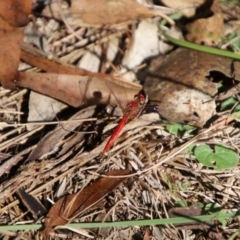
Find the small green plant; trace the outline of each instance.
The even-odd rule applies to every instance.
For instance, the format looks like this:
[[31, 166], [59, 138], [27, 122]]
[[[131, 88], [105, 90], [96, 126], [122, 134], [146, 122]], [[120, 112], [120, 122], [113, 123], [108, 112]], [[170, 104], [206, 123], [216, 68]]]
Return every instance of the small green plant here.
[[197, 160], [205, 166], [214, 168], [216, 170], [230, 169], [236, 166], [238, 162], [238, 155], [236, 152], [229, 148], [219, 145], [215, 145], [214, 148], [214, 153], [213, 150], [208, 145], [204, 144], [199, 146], [195, 147], [193, 152]]
[[[237, 99], [233, 97], [227, 99], [223, 101], [222, 100], [220, 107], [221, 105], [221, 109], [222, 111], [230, 109], [235, 106], [237, 102], [238, 103]], [[240, 104], [238, 104], [234, 109], [235, 113], [237, 111], [240, 111]]]
[[166, 126], [166, 130], [170, 133], [176, 135], [182, 134], [181, 135], [184, 133], [192, 131], [192, 130], [196, 128], [194, 127], [189, 125], [177, 123], [173, 124], [167, 124]]
[[231, 33], [227, 38], [227, 41], [230, 41], [229, 45], [230, 49], [234, 52], [239, 52], [240, 50], [240, 36], [239, 32], [235, 32]]
[[213, 214], [217, 214], [217, 217], [220, 222], [221, 222], [222, 226], [226, 226], [227, 222], [227, 218], [224, 217], [224, 216], [226, 213], [226, 211], [221, 208], [222, 207], [215, 203], [210, 203], [206, 205], [205, 205], [203, 210], [206, 212]]
[[175, 206], [178, 207], [187, 207], [188, 206], [186, 201], [182, 200], [179, 200], [175, 202]]
[[238, 120], [239, 122], [240, 116], [240, 111], [236, 111], [238, 112], [235, 112], [228, 116], [228, 120], [229, 122], [233, 120]]

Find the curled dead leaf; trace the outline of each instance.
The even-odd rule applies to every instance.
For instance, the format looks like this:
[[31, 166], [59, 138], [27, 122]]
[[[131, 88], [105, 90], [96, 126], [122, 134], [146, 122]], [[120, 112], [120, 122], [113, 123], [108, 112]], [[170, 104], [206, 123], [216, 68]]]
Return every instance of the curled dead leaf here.
[[[84, 211], [89, 210], [90, 207], [96, 207], [96, 204], [105, 196], [112, 191], [128, 177], [124, 177], [124, 175], [131, 174], [131, 170], [114, 170], [107, 172], [107, 176], [100, 179], [96, 181], [91, 185], [85, 188], [78, 193], [67, 195], [59, 199], [52, 207], [48, 213], [45, 219], [45, 228], [43, 232], [45, 239], [49, 239], [49, 234], [53, 229], [54, 227], [67, 224], [68, 222], [83, 213]], [[118, 178], [109, 178], [109, 176], [122, 176]]]

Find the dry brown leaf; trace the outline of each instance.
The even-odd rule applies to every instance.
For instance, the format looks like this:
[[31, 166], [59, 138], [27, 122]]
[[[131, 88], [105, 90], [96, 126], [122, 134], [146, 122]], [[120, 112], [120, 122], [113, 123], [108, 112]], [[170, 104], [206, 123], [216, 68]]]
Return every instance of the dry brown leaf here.
[[0, 6], [0, 16], [11, 25], [14, 27], [23, 27], [27, 25], [29, 21], [28, 15], [31, 13], [32, 1], [28, 0], [23, 1], [13, 0], [9, 0], [7, 1], [1, 1]]
[[[17, 81], [15, 82], [16, 86], [28, 88], [60, 100], [67, 103], [72, 106], [78, 107], [84, 104], [105, 104], [110, 103], [115, 104], [119, 104], [116, 99], [111, 92], [116, 92], [118, 99], [132, 99], [134, 95], [140, 91], [142, 87], [138, 84], [130, 83], [125, 81], [120, 78], [105, 74], [99, 74], [99, 78], [95, 77], [61, 74], [50, 73], [20, 72], [18, 75]], [[108, 86], [107, 82], [111, 83], [111, 91]], [[119, 80], [114, 82], [115, 79]]]
[[233, 72], [232, 76], [234, 73], [234, 78], [238, 80], [239, 82], [240, 78], [240, 62], [238, 61], [233, 61], [232, 68], [233, 68]]
[[24, 29], [20, 28], [12, 27], [15, 26], [21, 26], [27, 23], [27, 19], [26, 19], [30, 12], [32, 1], [28, 0], [21, 4], [19, 1], [9, 1], [0, 1], [0, 24], [1, 28], [0, 49], [1, 54], [0, 55], [1, 68], [0, 69], [0, 80], [3, 86], [7, 88], [14, 88], [15, 86], [14, 81], [17, 76], [17, 72], [20, 59], [20, 50], [21, 44], [23, 37]]
[[11, 157], [11, 155], [9, 154], [0, 152], [0, 162], [4, 162], [5, 159], [6, 161], [6, 159]]
[[195, 126], [203, 126], [207, 120], [211, 117], [215, 109], [215, 101], [208, 101], [211, 98], [207, 95], [213, 96], [217, 91], [217, 85], [209, 80], [205, 77], [213, 70], [221, 72], [228, 76], [232, 76], [231, 65], [232, 60], [230, 59], [196, 51], [185, 49], [178, 49], [170, 54], [162, 60], [161, 58], [156, 58], [151, 64], [144, 87], [145, 90], [151, 100], [160, 102], [159, 105], [159, 113], [165, 118], [174, 122], [184, 122], [186, 121]]
[[215, 45], [217, 44], [221, 37], [223, 37], [225, 32], [224, 21], [223, 14], [221, 9], [219, 6], [219, 2], [216, 0], [214, 0], [213, 4], [210, 7], [210, 11], [208, 7], [201, 11], [201, 14], [204, 14], [204, 10], [206, 12], [210, 12], [211, 15], [210, 17], [198, 19], [191, 23], [187, 24], [186, 28], [188, 32], [187, 36], [186, 34], [186, 39], [189, 41], [210, 46]]
[[[211, 96], [215, 95], [217, 91], [217, 87], [215, 83], [210, 82], [206, 77], [209, 73], [209, 71], [215, 70], [220, 71], [227, 75], [230, 75], [231, 69], [229, 68], [231, 60], [227, 58], [215, 56], [214, 55], [188, 49], [180, 48], [175, 51], [171, 53], [164, 57], [163, 62], [161, 57], [156, 58], [151, 64], [149, 71], [149, 77], [159, 77], [159, 78], [182, 84], [188, 87], [197, 89]], [[147, 85], [151, 84], [149, 82]]]
[[131, 83], [121, 78], [106, 74], [87, 71], [64, 63], [56, 59], [48, 59], [46, 54], [41, 51], [31, 47], [26, 44], [22, 44], [21, 59], [30, 64], [50, 73], [26, 73], [20, 72], [15, 82], [16, 86], [28, 88], [57, 99], [67, 103], [72, 106], [77, 107], [83, 104], [111, 103], [115, 104], [119, 104], [114, 97], [110, 97], [111, 92], [108, 86], [111, 82], [111, 91], [116, 92], [118, 96], [118, 99], [127, 99], [131, 100], [133, 96], [141, 90], [141, 85], [135, 83]]
[[150, 240], [151, 238], [149, 232], [148, 228], [147, 230], [146, 228], [144, 235], [143, 240]]
[[17, 190], [16, 193], [19, 199], [26, 208], [31, 212], [34, 219], [36, 220], [40, 217], [41, 217], [47, 213], [46, 209], [45, 208], [37, 198], [36, 198], [32, 195], [28, 193], [22, 188], [21, 188]]
[[[70, 8], [64, 9], [63, 13], [67, 20], [70, 25], [80, 25], [85, 24], [93, 26], [106, 25], [111, 25], [124, 22], [157, 16], [163, 17], [167, 19], [172, 25], [175, 22], [158, 10], [150, 9], [140, 4], [135, 0], [97, 0], [99, 1], [91, 0], [72, 0]], [[54, 17], [62, 20], [63, 16], [59, 10], [59, 5], [54, 3], [50, 5], [50, 9], [45, 9], [44, 15], [50, 16], [54, 15]]]
[[172, 1], [166, 0], [161, 0], [161, 2], [167, 6], [172, 8], [180, 12], [185, 16], [187, 17], [191, 17], [195, 15], [196, 9], [203, 4], [206, 0], [170, 0]]
[[82, 20], [87, 23], [92, 24], [99, 24], [103, 25], [108, 24], [114, 24], [132, 20], [151, 17], [161, 15], [159, 16], [163, 16], [161, 12], [152, 10], [145, 7], [134, 0], [97, 0], [99, 1], [91, 0], [73, 0], [72, 5], [70, 11], [73, 14], [80, 14]]
[[185, 216], [186, 217], [197, 216], [201, 215], [202, 211], [202, 209], [198, 206], [192, 206], [190, 207], [179, 207], [171, 208], [168, 212], [169, 217], [172, 218], [177, 217], [181, 217]]
[[16, 155], [15, 155], [6, 161], [1, 165], [0, 166], [0, 177], [5, 174], [8, 173], [10, 172], [8, 171], [10, 171], [12, 167], [16, 166], [23, 158], [22, 154], [18, 154]]
[[92, 75], [96, 74], [83, 69], [76, 68], [75, 66], [67, 64], [62, 62], [58, 59], [53, 57], [53, 56], [49, 57], [47, 53], [46, 53], [41, 50], [26, 43], [22, 43], [21, 48], [21, 60], [31, 65], [47, 72], [57, 73], [70, 74], [74, 74], [85, 75], [89, 76]]
[[[52, 131], [45, 135], [37, 145], [35, 149], [34, 148], [27, 160], [28, 161], [32, 161], [37, 159], [41, 159], [50, 155], [51, 154], [55, 154], [57, 153], [64, 143], [65, 145], [62, 149], [61, 153], [64, 154], [63, 150], [64, 151], [67, 152], [70, 147], [66, 147], [66, 145], [70, 144], [71, 140], [66, 143], [62, 140], [68, 135], [83, 123], [84, 122], [78, 122], [73, 120], [85, 119], [90, 117], [94, 114], [95, 110], [95, 107], [89, 107], [89, 108], [81, 110], [72, 116], [67, 123], [62, 123], [58, 126]], [[77, 136], [77, 139], [75, 144], [78, 142], [82, 141], [85, 135], [85, 134], [80, 132]]]
[[[179, 207], [171, 208], [168, 212], [169, 217], [172, 218], [177, 217], [186, 217], [190, 219], [194, 218], [194, 216], [200, 216], [202, 213], [202, 208], [198, 206], [191, 206], [189, 207]], [[196, 225], [197, 228], [207, 228], [214, 224], [214, 221], [209, 221], [205, 223], [203, 222], [202, 224], [196, 223], [190, 223], [190, 225]], [[174, 224], [177, 225], [183, 225], [183, 224]]]
[[85, 211], [94, 206], [105, 196], [112, 191], [128, 177], [122, 177], [125, 175], [131, 174], [131, 170], [112, 170], [105, 175], [110, 176], [122, 176], [119, 178], [114, 178], [104, 177], [96, 181], [91, 185], [87, 187], [78, 193], [71, 194], [63, 197], [58, 200], [52, 207], [48, 213], [45, 219], [45, 228], [43, 232], [45, 239], [49, 239], [49, 234], [53, 229], [54, 227], [67, 224], [71, 220], [80, 215]]

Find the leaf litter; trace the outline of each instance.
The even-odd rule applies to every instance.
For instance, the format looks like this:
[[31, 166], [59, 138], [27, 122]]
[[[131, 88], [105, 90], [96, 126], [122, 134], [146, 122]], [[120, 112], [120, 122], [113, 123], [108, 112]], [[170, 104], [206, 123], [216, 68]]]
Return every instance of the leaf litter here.
[[[39, 127], [27, 132], [24, 122], [27, 118], [27, 109], [28, 100], [26, 90], [9, 92], [1, 88], [2, 125], [0, 125], [2, 133], [0, 145], [1, 157], [0, 173], [1, 177], [0, 192], [1, 207], [0, 212], [1, 225], [5, 225], [4, 219], [10, 219], [6, 224], [13, 224], [20, 222], [35, 221], [36, 212], [27, 199], [35, 198], [49, 212], [36, 221], [45, 224], [45, 238], [57, 239], [68, 236], [79, 238], [79, 233], [52, 229], [58, 225], [46, 218], [63, 220], [62, 224], [69, 222], [85, 222], [118, 221], [137, 219], [145, 219], [166, 218], [174, 212], [178, 214], [186, 213], [191, 217], [199, 215], [204, 209], [194, 203], [208, 204], [210, 202], [217, 203], [225, 210], [238, 209], [239, 187], [239, 164], [228, 170], [214, 170], [197, 161], [196, 156], [188, 149], [206, 142], [212, 149], [220, 143], [229, 147], [239, 154], [239, 132], [237, 116], [228, 121], [231, 110], [213, 113], [214, 118], [210, 126], [200, 129], [195, 126], [191, 131], [171, 135], [165, 128], [166, 122], [158, 118], [156, 114], [147, 114], [142, 117], [152, 119], [152, 122], [141, 118], [126, 125], [123, 132], [114, 145], [105, 156], [100, 156], [111, 130], [117, 124], [98, 112], [98, 106], [85, 107], [79, 111], [69, 110], [55, 119], [58, 126], [48, 128], [44, 126], [49, 122], [38, 122]], [[97, 90], [101, 90], [101, 103], [107, 103], [111, 94], [104, 81], [117, 81], [114, 93], [119, 91], [121, 77], [114, 66], [118, 66], [125, 57], [124, 53], [133, 48], [129, 47], [129, 42], [134, 41], [130, 33], [134, 30], [127, 25], [116, 26], [115, 30], [106, 28], [97, 29], [86, 26], [73, 28], [85, 41], [78, 45], [78, 40], [66, 26], [52, 23], [56, 20], [38, 17], [39, 29], [47, 30], [49, 26], [56, 30], [47, 36], [51, 52], [46, 53], [42, 50], [37, 51], [25, 42], [21, 50], [21, 59], [33, 66], [18, 74], [16, 81], [8, 83], [12, 86], [28, 88], [51, 96], [76, 107], [81, 105], [84, 99], [92, 98]], [[215, 222], [210, 225], [194, 226], [188, 225], [171, 227], [159, 226], [119, 229], [115, 228], [86, 230], [87, 236], [92, 236], [96, 239], [127, 239], [139, 236], [146, 239], [155, 238], [183, 239], [200, 236], [207, 238], [214, 236], [219, 240], [219, 234], [230, 236], [231, 232], [238, 229], [238, 223], [233, 219], [222, 226]], [[215, 94], [215, 85], [206, 81], [205, 76], [213, 69], [223, 73], [232, 80], [231, 63], [226, 59], [224, 69], [218, 64], [219, 58], [214, 58], [209, 62], [207, 57], [201, 63], [201, 69], [192, 67], [189, 71], [181, 73], [189, 85], [196, 82], [194, 76], [197, 76], [198, 86], [204, 85], [209, 98]], [[81, 69], [72, 66], [77, 63], [80, 67], [83, 56], [89, 51], [94, 51], [94, 46], [101, 46], [104, 51], [98, 52], [103, 54], [112, 39], [118, 39], [116, 49], [119, 49], [114, 60], [108, 61], [103, 55], [97, 66], [90, 69]], [[93, 202], [93, 206], [83, 213], [72, 214], [71, 210], [81, 206], [77, 199], [85, 197], [85, 207], [91, 204], [91, 197], [95, 194], [96, 198]], [[40, 231], [26, 231], [13, 232], [15, 237], [36, 238], [40, 237]], [[132, 89], [129, 95], [133, 95], [141, 89], [141, 85], [129, 83], [127, 89]], [[198, 116], [206, 118], [202, 125], [211, 117], [204, 116], [204, 111], [199, 111]], [[186, 208], [176, 208], [180, 201], [184, 202]], [[10, 72], [18, 73], [14, 62]], [[90, 76], [93, 83], [90, 87], [86, 83]], [[53, 210], [58, 208], [64, 210], [51, 215]], [[90, 196], [82, 194], [92, 188]], [[195, 65], [201, 58], [194, 55]], [[167, 62], [163, 70], [169, 73]], [[116, 181], [106, 176], [110, 172]], [[12, 74], [4, 85], [13, 79]], [[138, 20], [139, 15], [134, 15], [134, 21]], [[174, 69], [178, 74], [182, 67]], [[97, 186], [100, 181], [104, 182], [103, 186]], [[101, 82], [97, 88], [95, 80]], [[113, 75], [107, 74], [111, 68]], [[190, 85], [195, 89], [199, 89], [196, 85]], [[18, 203], [21, 199], [25, 207]], [[169, 76], [177, 80], [176, 75]], [[112, 27], [118, 20], [113, 20]], [[21, 192], [21, 197], [14, 194]], [[48, 73], [38, 72], [42, 69]], [[53, 203], [45, 203], [51, 199]], [[180, 236], [181, 231], [186, 238]], [[157, 33], [153, 28], [154, 37]], [[69, 198], [74, 201], [64, 201]], [[84, 17], [85, 22], [90, 18]], [[138, 58], [135, 63], [140, 63]], [[80, 90], [81, 80], [83, 85]], [[101, 72], [95, 72], [97, 68]], [[53, 111], [54, 115], [59, 114]]]

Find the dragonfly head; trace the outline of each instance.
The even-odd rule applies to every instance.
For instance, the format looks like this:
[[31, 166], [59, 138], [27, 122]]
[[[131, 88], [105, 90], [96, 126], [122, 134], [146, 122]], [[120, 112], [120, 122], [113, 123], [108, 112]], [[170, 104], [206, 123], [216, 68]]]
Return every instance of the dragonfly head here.
[[140, 104], [138, 105], [142, 105], [146, 104], [148, 97], [147, 99], [147, 95], [146, 98], [143, 94], [139, 93], [140, 94], [136, 94], [134, 97], [134, 100]]

